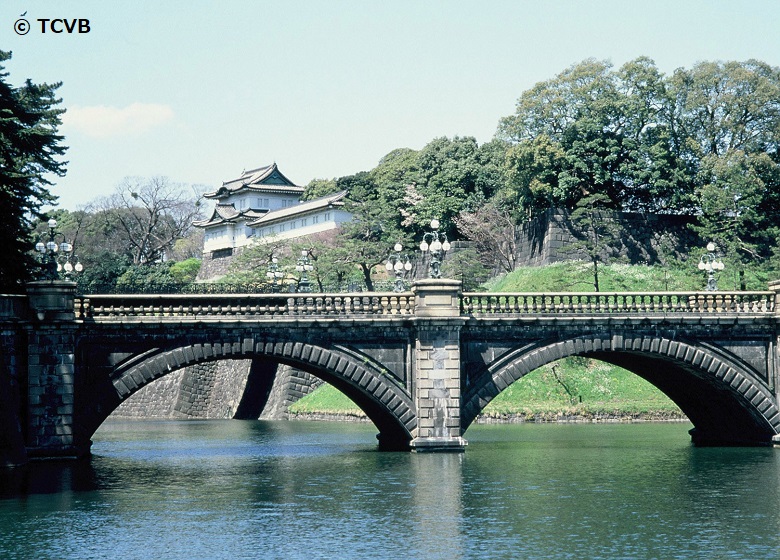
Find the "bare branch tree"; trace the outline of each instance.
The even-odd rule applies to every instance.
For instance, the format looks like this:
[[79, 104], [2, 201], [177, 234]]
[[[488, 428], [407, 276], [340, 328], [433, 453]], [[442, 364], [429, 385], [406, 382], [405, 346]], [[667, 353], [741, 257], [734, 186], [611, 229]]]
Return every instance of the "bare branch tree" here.
[[104, 221], [105, 227], [114, 229], [130, 255], [134, 264], [144, 264], [162, 260], [177, 240], [186, 236], [192, 227], [192, 222], [200, 216], [199, 195], [184, 185], [171, 182], [167, 177], [154, 177], [150, 178], [128, 177], [121, 182], [112, 196], [100, 200], [96, 205]]
[[482, 263], [491, 269], [498, 268], [506, 272], [512, 272], [516, 266], [517, 254], [516, 231], [515, 224], [510, 213], [502, 209], [495, 202], [489, 202], [473, 212], [462, 212], [453, 219], [458, 229], [468, 240], [472, 241]]

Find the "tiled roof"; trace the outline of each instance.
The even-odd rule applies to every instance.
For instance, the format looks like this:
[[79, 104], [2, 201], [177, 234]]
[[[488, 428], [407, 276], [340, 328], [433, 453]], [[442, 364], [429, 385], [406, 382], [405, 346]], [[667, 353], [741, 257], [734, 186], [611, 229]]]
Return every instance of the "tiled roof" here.
[[258, 192], [270, 192], [299, 195], [303, 193], [304, 187], [296, 185], [279, 171], [277, 166], [274, 162], [272, 165], [244, 171], [238, 178], [224, 182], [220, 188], [213, 192], [203, 194], [207, 198], [224, 198], [230, 195], [246, 190]]
[[234, 222], [242, 218], [248, 221], [254, 220], [266, 213], [250, 209], [242, 211], [236, 210], [232, 204], [218, 204], [212, 213], [211, 217], [205, 220], [192, 222], [195, 227], [205, 227], [228, 222]]
[[343, 199], [348, 191], [342, 191], [337, 193], [316, 199], [308, 201], [282, 209], [269, 212], [255, 220], [246, 224], [251, 227], [260, 227], [284, 221], [299, 215], [309, 214], [322, 209], [332, 206], [343, 206]]

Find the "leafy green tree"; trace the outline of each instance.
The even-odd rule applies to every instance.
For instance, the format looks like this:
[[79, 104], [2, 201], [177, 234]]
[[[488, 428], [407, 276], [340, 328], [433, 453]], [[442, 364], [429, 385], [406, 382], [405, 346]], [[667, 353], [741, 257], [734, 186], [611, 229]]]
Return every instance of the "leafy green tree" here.
[[466, 248], [458, 249], [450, 252], [443, 261], [441, 269], [443, 277], [452, 279], [461, 280], [463, 291], [476, 291], [490, 276], [491, 270], [482, 263], [481, 254], [471, 246]]
[[400, 148], [390, 152], [381, 159], [376, 167], [369, 172], [373, 181], [382, 188], [389, 189], [393, 189], [402, 191], [405, 186], [409, 184], [419, 182], [420, 178], [420, 172], [418, 160], [419, 152], [408, 148]]
[[123, 274], [117, 279], [116, 286], [117, 291], [129, 293], [139, 292], [158, 293], [175, 293], [179, 291], [180, 283], [172, 273], [169, 265], [165, 263], [157, 263], [155, 264], [134, 264], [127, 268]]
[[43, 205], [55, 203], [56, 198], [46, 188], [52, 184], [47, 175], [63, 176], [65, 172], [65, 163], [59, 159], [67, 149], [61, 144], [63, 137], [57, 133], [64, 110], [56, 107], [62, 101], [54, 95], [61, 84], [35, 84], [28, 79], [22, 87], [14, 87], [7, 82], [8, 73], [4, 71], [4, 63], [12, 58], [10, 52], [0, 51], [0, 206], [3, 210], [3, 218], [0, 222], [0, 242], [5, 252], [4, 264], [0, 269], [0, 291], [11, 292], [21, 291], [24, 282], [30, 279], [35, 263], [30, 253], [30, 249], [34, 243], [31, 237], [32, 220], [42, 217], [41, 210]]
[[474, 137], [456, 137], [452, 139], [442, 137], [430, 141], [417, 155], [417, 181], [406, 187], [405, 225], [412, 228], [415, 238], [425, 229], [433, 218], [439, 219], [446, 233], [454, 237], [456, 229], [453, 219], [460, 211], [476, 209], [498, 191], [503, 183], [503, 164], [505, 143], [498, 140], [480, 147]]
[[[268, 268], [274, 258], [278, 261], [289, 255], [288, 241], [272, 237], [266, 237], [264, 243], [254, 243], [244, 248], [233, 260], [227, 275], [221, 281], [228, 283], [264, 283], [268, 281], [267, 276]], [[290, 273], [290, 262], [278, 262], [279, 271], [286, 274]]]
[[599, 265], [619, 242], [622, 229], [617, 221], [612, 219], [609, 198], [603, 193], [588, 195], [580, 200], [570, 215], [570, 219], [579, 238], [571, 247], [584, 251], [592, 265], [593, 285], [596, 292], [600, 291], [599, 272]]
[[738, 270], [740, 289], [746, 289], [745, 272], [747, 268], [759, 266], [770, 259], [780, 233], [780, 166], [766, 153], [747, 154], [739, 150], [731, 150], [721, 156], [710, 154], [702, 159], [699, 192], [702, 212], [698, 224], [692, 227], [704, 240], [714, 242], [722, 253], [727, 263]]
[[185, 284], [194, 282], [201, 266], [201, 260], [196, 258], [191, 258], [181, 261], [173, 262], [170, 266], [170, 273], [177, 283]]
[[314, 178], [306, 186], [301, 198], [302, 202], [319, 198], [338, 192], [338, 187], [335, 180], [331, 179], [318, 179]]
[[124, 255], [108, 251], [101, 253], [96, 253], [89, 259], [80, 259], [84, 267], [83, 271], [76, 276], [79, 291], [84, 294], [113, 292], [116, 288], [117, 282], [131, 265], [131, 261]]
[[508, 185], [504, 198], [516, 201], [524, 206], [522, 214], [534, 214], [553, 206], [571, 209], [583, 198], [595, 194], [605, 194], [612, 208], [647, 211], [674, 211], [692, 189], [690, 178], [675, 149], [667, 120], [670, 113], [665, 83], [652, 61], [646, 58], [639, 58], [614, 71], [608, 62], [588, 60], [569, 68], [553, 79], [538, 84], [521, 96], [514, 115], [501, 120], [498, 135], [512, 143], [507, 159]]
[[404, 234], [399, 225], [400, 215], [392, 200], [397, 194], [380, 189], [369, 173], [362, 172], [355, 175], [341, 178], [337, 182], [342, 190], [347, 190], [345, 209], [353, 214], [353, 220], [342, 224], [336, 243], [354, 266], [359, 269], [367, 289], [372, 292], [374, 288], [372, 275], [377, 266], [384, 264], [390, 250], [397, 241], [404, 239]]
[[719, 246], [729, 267], [737, 270], [739, 286], [744, 289], [747, 285], [746, 270], [764, 266], [777, 244], [780, 203], [780, 69], [755, 60], [742, 62], [700, 62], [690, 70], [678, 69], [669, 81], [673, 107], [675, 131], [684, 141], [680, 142], [688, 165], [695, 172], [697, 200], [700, 211], [699, 225], [693, 228], [706, 240], [713, 241]]
[[700, 62], [689, 70], [679, 68], [669, 80], [670, 96], [673, 100], [673, 124], [681, 147], [693, 164], [710, 155], [722, 155], [730, 151], [737, 150], [747, 153], [763, 152], [777, 155], [780, 147], [780, 69], [756, 60], [749, 60], [745, 62]]

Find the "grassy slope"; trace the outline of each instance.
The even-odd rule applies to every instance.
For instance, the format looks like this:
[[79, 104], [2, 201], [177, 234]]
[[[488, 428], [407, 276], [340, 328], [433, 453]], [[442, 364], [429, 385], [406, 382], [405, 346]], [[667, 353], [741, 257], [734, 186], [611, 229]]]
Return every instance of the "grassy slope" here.
[[[630, 372], [606, 363], [578, 358], [569, 358], [538, 369], [511, 386], [494, 399], [483, 412], [488, 417], [520, 416], [525, 418], [550, 419], [563, 415], [648, 417], [668, 417], [682, 414], [674, 404], [654, 387]], [[492, 280], [485, 286], [486, 291], [509, 292], [593, 291], [592, 268], [588, 264], [580, 262], [566, 262], [543, 267], [520, 268], [508, 275]], [[682, 270], [653, 266], [615, 264], [601, 267], [600, 291], [631, 291], [696, 290], [702, 288], [702, 274], [693, 266]], [[289, 411], [295, 413], [357, 414], [359, 410], [349, 399], [335, 389], [326, 385], [294, 404]]]

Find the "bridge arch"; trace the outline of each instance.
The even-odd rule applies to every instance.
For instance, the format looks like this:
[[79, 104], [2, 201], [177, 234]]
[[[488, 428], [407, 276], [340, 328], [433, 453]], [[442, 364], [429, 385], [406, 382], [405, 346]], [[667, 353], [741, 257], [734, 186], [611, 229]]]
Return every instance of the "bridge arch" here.
[[658, 336], [632, 335], [621, 333], [598, 333], [525, 345], [508, 352], [494, 362], [464, 390], [462, 414], [462, 431], [466, 430], [488, 403], [510, 385], [541, 366], [566, 357], [577, 355], [609, 362], [635, 373], [655, 386], [675, 402], [694, 424], [691, 434], [694, 442], [703, 445], [749, 445], [770, 444], [774, 435], [780, 433], [780, 413], [775, 396], [755, 370], [734, 356], [713, 345]]
[[417, 420], [412, 399], [405, 389], [378, 363], [364, 355], [340, 345], [318, 345], [312, 342], [245, 339], [242, 343], [213, 341], [178, 343], [162, 348], [154, 348], [124, 361], [115, 368], [108, 383], [104, 383], [85, 413], [82, 427], [88, 439], [121, 403], [143, 387], [169, 373], [191, 365], [218, 360], [263, 357], [304, 370], [335, 386], [359, 406], [380, 431], [377, 436], [381, 449], [408, 449]]

